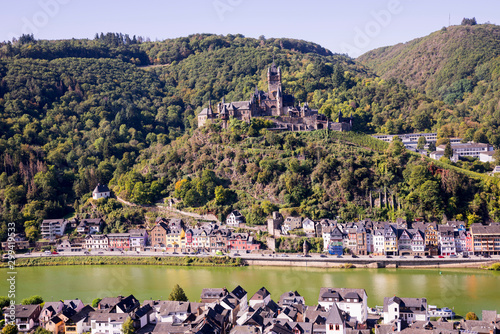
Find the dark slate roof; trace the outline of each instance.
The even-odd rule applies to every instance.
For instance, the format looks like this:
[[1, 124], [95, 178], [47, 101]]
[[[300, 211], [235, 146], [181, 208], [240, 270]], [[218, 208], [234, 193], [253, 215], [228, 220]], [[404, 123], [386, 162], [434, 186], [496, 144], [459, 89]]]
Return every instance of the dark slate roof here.
[[242, 287], [238, 285], [231, 293], [232, 294], [237, 298], [240, 300], [244, 297], [247, 293]]
[[396, 296], [392, 297], [386, 297], [384, 298], [384, 302], [383, 311], [386, 312], [388, 311], [388, 306], [394, 302], [398, 304], [401, 308], [413, 308], [418, 312], [420, 311], [425, 312], [427, 308], [427, 302], [426, 298], [400, 298]]
[[106, 297], [102, 299], [99, 303], [100, 309], [106, 309], [111, 308], [121, 301], [124, 298], [121, 296], [117, 296], [119, 297]]
[[91, 306], [87, 305], [78, 312], [69, 318], [74, 323], [76, 323], [87, 317], [89, 313], [95, 311]]
[[62, 322], [61, 318], [57, 317], [59, 316], [55, 316], [53, 317], [49, 320], [55, 324]]
[[328, 298], [339, 298], [339, 301], [342, 300], [358, 298], [358, 302], [363, 301], [363, 297], [366, 293], [364, 289], [360, 289], [338, 288], [329, 288], [321, 287], [319, 295], [319, 301], [325, 301], [321, 299]]
[[135, 316], [138, 318], [140, 318], [152, 311], [152, 309], [151, 305], [147, 304], [139, 308], [135, 311]]
[[107, 185], [98, 184], [94, 190], [93, 193], [97, 193], [110, 192], [109, 187], [108, 189]]

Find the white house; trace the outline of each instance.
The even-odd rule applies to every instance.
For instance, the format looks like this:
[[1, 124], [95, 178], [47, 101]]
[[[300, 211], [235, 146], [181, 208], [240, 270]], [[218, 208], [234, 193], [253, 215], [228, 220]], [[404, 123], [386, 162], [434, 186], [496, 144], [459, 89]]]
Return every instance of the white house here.
[[105, 235], [89, 235], [85, 237], [85, 244], [87, 249], [90, 249], [107, 250], [109, 246], [109, 241], [107, 236]]
[[[19, 332], [29, 332], [39, 325], [39, 318], [41, 310], [40, 305], [15, 305], [14, 313], [15, 315], [15, 323], [18, 328]], [[9, 312], [9, 308], [8, 310], [5, 312]]]
[[315, 229], [315, 222], [308, 218], [305, 218], [302, 223], [302, 227], [305, 233], [308, 234], [314, 234], [316, 230]]
[[240, 225], [245, 223], [245, 218], [239, 211], [235, 210], [233, 210], [228, 216], [226, 220], [226, 224], [230, 227], [238, 228]]
[[333, 304], [329, 311], [329, 313], [325, 321], [325, 326], [326, 334], [346, 334], [346, 328], [345, 321], [338, 307], [334, 304]]
[[427, 306], [427, 302], [426, 298], [400, 298], [395, 296], [393, 297], [385, 297], [384, 300], [383, 312], [384, 316], [384, 324], [388, 324], [397, 319], [405, 320], [409, 325], [416, 321], [428, 321], [429, 319]]
[[364, 323], [367, 319], [367, 295], [364, 289], [333, 288], [321, 287], [319, 295], [318, 304], [326, 309], [331, 309], [334, 304], [341, 310], [349, 314], [351, 318], [356, 318], [357, 322]]
[[378, 254], [384, 254], [385, 250], [385, 241], [384, 230], [382, 229], [378, 229], [373, 232], [373, 253]]
[[92, 195], [93, 199], [97, 199], [110, 197], [110, 192], [109, 188], [105, 185], [98, 184], [94, 190], [93, 191]]
[[190, 313], [190, 302], [170, 301], [164, 301], [160, 308], [159, 313], [157, 316], [159, 322], [166, 322], [170, 323], [179, 324], [186, 320]]
[[442, 256], [443, 255], [455, 255], [456, 253], [456, 247], [454, 235], [454, 228], [450, 226], [444, 225], [439, 225], [438, 231], [439, 233], [439, 241], [438, 239], [439, 244], [438, 245]]
[[91, 334], [105, 333], [110, 334], [122, 334], [122, 328], [123, 324], [129, 317], [129, 313], [105, 313], [91, 312], [90, 318], [91, 330]]

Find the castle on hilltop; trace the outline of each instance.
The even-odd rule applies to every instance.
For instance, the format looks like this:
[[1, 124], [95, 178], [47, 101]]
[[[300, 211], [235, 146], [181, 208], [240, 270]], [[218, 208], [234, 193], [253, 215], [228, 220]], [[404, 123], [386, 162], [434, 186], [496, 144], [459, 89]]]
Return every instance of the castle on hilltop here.
[[227, 122], [230, 118], [234, 118], [248, 122], [254, 117], [274, 117], [270, 119], [275, 125], [270, 130], [309, 131], [323, 129], [328, 129], [336, 131], [350, 131], [352, 127], [352, 117], [344, 118], [340, 111], [338, 122], [331, 122], [324, 114], [319, 114], [317, 110], [310, 108], [307, 102], [300, 106], [295, 105], [295, 98], [291, 95], [284, 94], [282, 89], [281, 70], [273, 62], [267, 71], [268, 88], [267, 92], [260, 91], [256, 88], [249, 101], [239, 101], [226, 103], [224, 98], [216, 106], [212, 106], [210, 100], [208, 107], [203, 109], [198, 116], [198, 127], [204, 126], [209, 119], [221, 119], [225, 129], [227, 126]]

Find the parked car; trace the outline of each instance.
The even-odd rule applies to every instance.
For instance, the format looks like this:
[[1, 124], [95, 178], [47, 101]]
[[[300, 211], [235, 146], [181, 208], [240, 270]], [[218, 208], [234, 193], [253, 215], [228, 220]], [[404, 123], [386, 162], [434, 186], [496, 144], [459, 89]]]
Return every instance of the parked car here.
[[341, 255], [337, 255], [337, 258], [343, 258], [343, 256]]
[[102, 255], [104, 253], [102, 251], [97, 253], [98, 255]]
[[280, 255], [283, 257], [289, 257], [287, 256], [289, 255], [285, 254]]
[[407, 259], [405, 258], [407, 257], [403, 256], [398, 257], [401, 259]]
[[47, 255], [51, 255], [51, 252], [48, 250], [47, 249], [44, 253]]
[[386, 258], [392, 258], [392, 256], [388, 255], [386, 255]]
[[439, 255], [439, 256], [437, 257], [441, 259], [445, 257], [441, 255]]
[[454, 254], [450, 255], [450, 258], [457, 258], [458, 256]]
[[53, 255], [55, 255], [60, 254], [56, 251], [52, 251], [51, 254]]
[[462, 254], [462, 258], [468, 258], [470, 257], [466, 254]]
[[426, 255], [426, 258], [433, 258], [433, 256], [431, 255]]
[[487, 258], [491, 258], [492, 257], [488, 254], [484, 254], [483, 257]]
[[324, 258], [328, 257], [324, 254], [320, 254], [320, 257]]
[[422, 257], [418, 255], [416, 255], [415, 254], [414, 258], [418, 259]]
[[358, 258], [358, 256], [354, 254], [353, 253], [352, 258]]

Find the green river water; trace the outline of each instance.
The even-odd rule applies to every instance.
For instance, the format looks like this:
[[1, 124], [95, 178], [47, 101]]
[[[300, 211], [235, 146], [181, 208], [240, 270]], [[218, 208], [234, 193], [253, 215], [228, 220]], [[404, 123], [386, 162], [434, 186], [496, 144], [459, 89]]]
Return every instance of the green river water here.
[[[19, 304], [21, 299], [36, 294], [40, 295], [47, 301], [78, 298], [89, 304], [94, 298], [133, 294], [139, 299], [167, 299], [173, 285], [178, 284], [182, 287], [191, 301], [199, 301], [202, 287], [225, 287], [230, 290], [240, 284], [251, 295], [264, 285], [271, 293], [276, 303], [282, 293], [291, 290], [296, 290], [304, 296], [308, 305], [313, 305], [317, 303], [320, 287], [364, 288], [368, 295], [368, 306], [383, 305], [383, 298], [397, 295], [401, 297], [426, 297], [431, 305], [454, 308], [456, 313], [463, 315], [469, 311], [475, 311], [479, 316], [483, 309], [500, 311], [500, 272], [464, 269], [336, 269], [261, 267], [257, 266], [230, 268], [218, 267], [184, 267], [162, 266], [105, 265], [101, 266], [66, 266], [17, 268], [16, 281], [16, 299]], [[7, 295], [9, 286], [7, 279], [0, 281], [0, 295]], [[8, 269], [1, 269], [6, 278]]]

